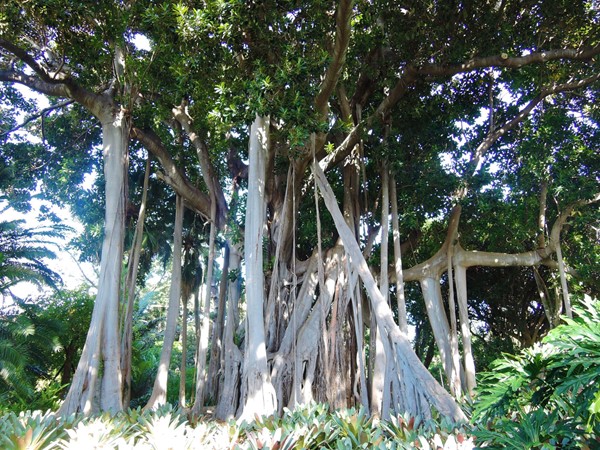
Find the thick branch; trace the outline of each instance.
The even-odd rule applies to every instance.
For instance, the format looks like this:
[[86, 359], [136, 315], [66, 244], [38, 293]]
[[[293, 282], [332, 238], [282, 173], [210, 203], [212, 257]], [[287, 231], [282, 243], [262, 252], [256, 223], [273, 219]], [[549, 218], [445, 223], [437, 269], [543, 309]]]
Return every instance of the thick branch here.
[[138, 140], [151, 153], [158, 159], [165, 172], [164, 180], [170, 186], [180, 195], [185, 199], [186, 205], [208, 219], [210, 218], [210, 210], [211, 200], [209, 196], [198, 189], [189, 181], [176, 165], [171, 156], [161, 143], [159, 138], [152, 130], [142, 130], [132, 126], [131, 133], [131, 137]]
[[0, 47], [15, 55], [20, 60], [29, 66], [37, 76], [28, 75], [22, 72], [9, 69], [7, 70], [0, 70], [0, 81], [22, 84], [37, 92], [50, 96], [70, 98], [85, 107], [100, 120], [103, 122], [111, 119], [113, 115], [110, 106], [104, 97], [91, 92], [76, 84], [72, 78], [52, 76], [26, 51], [10, 42], [0, 38]]
[[352, 14], [353, 4], [353, 0], [341, 0], [338, 6], [336, 16], [336, 32], [335, 41], [332, 53], [332, 60], [326, 71], [325, 76], [321, 84], [320, 90], [315, 100], [315, 108], [322, 117], [326, 116], [328, 109], [328, 100], [335, 88], [343, 68], [350, 38], [351, 30], [350, 21]]
[[193, 129], [193, 120], [188, 113], [186, 106], [184, 104], [173, 108], [172, 112], [176, 120], [180, 123], [182, 127], [188, 135], [192, 143], [196, 149], [198, 158], [202, 171], [203, 178], [208, 188], [214, 195], [216, 199], [218, 207], [217, 216], [217, 222], [219, 226], [224, 224], [228, 209], [224, 194], [217, 177], [212, 163], [210, 159], [209, 151], [205, 143]]
[[51, 77], [46, 70], [43, 69], [35, 59], [35, 58], [23, 49], [4, 39], [0, 38], [0, 46], [17, 57], [19, 59], [30, 67], [39, 77], [43, 82], [50, 84], [54, 84], [61, 83], [63, 80], [57, 80]]
[[63, 84], [47, 82], [37, 77], [24, 74], [24, 73], [12, 70], [0, 70], [0, 81], [11, 83], [17, 83], [26, 86], [35, 91], [46, 95], [58, 97], [70, 97], [67, 87]]

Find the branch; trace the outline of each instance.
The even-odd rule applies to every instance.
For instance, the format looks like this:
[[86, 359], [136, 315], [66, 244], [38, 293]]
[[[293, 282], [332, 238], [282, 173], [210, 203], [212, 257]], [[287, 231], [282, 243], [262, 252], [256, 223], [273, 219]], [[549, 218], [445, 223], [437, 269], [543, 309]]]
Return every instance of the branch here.
[[48, 82], [36, 77], [12, 70], [0, 70], [0, 81], [11, 83], [17, 83], [26, 86], [35, 91], [46, 95], [58, 97], [70, 97], [68, 90], [65, 84]]
[[340, 162], [350, 153], [356, 144], [360, 142], [360, 137], [363, 129], [370, 127], [376, 119], [383, 119], [388, 113], [398, 102], [408, 89], [417, 80], [416, 73], [411, 67], [407, 67], [391, 91], [382, 101], [374, 113], [365, 119], [360, 121], [355, 125], [346, 138], [336, 149], [320, 161], [319, 165], [323, 171], [326, 171]]
[[33, 56], [32, 56], [23, 49], [4, 39], [0, 38], [0, 46], [17, 57], [19, 59], [29, 66], [39, 77], [43, 81], [50, 84], [54, 84], [62, 82], [62, 80], [57, 80], [51, 77], [46, 70], [43, 69]]
[[172, 111], [174, 117], [181, 125], [183, 129], [189, 137], [197, 152], [197, 156], [201, 167], [203, 178], [209, 190], [216, 198], [218, 207], [217, 216], [217, 224], [221, 227], [225, 222], [228, 209], [224, 194], [220, 184], [213, 165], [210, 159], [208, 148], [205, 143], [193, 129], [193, 120], [187, 110], [187, 105], [183, 104], [173, 108]]
[[473, 163], [476, 165], [495, 142], [501, 137], [525, 119], [537, 105], [550, 95], [577, 89], [583, 87], [587, 86], [600, 79], [600, 73], [578, 81], [573, 81], [568, 83], [556, 84], [545, 88], [520, 111], [518, 115], [498, 128], [491, 132], [477, 148], [475, 152], [475, 157]]
[[416, 69], [418, 75], [423, 76], [432, 76], [436, 77], [445, 76], [451, 76], [460, 73], [472, 71], [480, 68], [497, 67], [511, 68], [515, 69], [528, 65], [536, 63], [541, 63], [563, 59], [583, 61], [590, 60], [600, 53], [600, 44], [593, 47], [579, 50], [573, 49], [560, 49], [536, 52], [531, 53], [525, 56], [511, 57], [504, 53], [499, 55], [478, 58], [474, 58], [459, 64], [446, 66], [434, 64], [428, 64]]
[[156, 157], [165, 171], [163, 179], [170, 186], [180, 195], [186, 200], [186, 205], [200, 214], [208, 220], [210, 217], [210, 210], [211, 200], [209, 196], [194, 186], [180, 170], [176, 165], [171, 156], [162, 144], [159, 137], [151, 130], [142, 130], [133, 126], [131, 129], [131, 137], [137, 140], [151, 153]]
[[592, 198], [579, 200], [567, 206], [563, 211], [558, 217], [554, 223], [550, 235], [550, 241], [548, 246], [554, 252], [560, 240], [560, 234], [566, 222], [573, 214], [577, 208], [598, 202], [600, 201], [600, 193], [596, 193]]
[[3, 48], [14, 55], [20, 60], [29, 66], [37, 76], [28, 75], [22, 72], [10, 69], [6, 70], [0, 70], [0, 81], [22, 84], [37, 92], [50, 96], [70, 98], [85, 107], [101, 121], [110, 120], [112, 114], [106, 114], [110, 107], [107, 108], [106, 101], [102, 96], [87, 90], [78, 85], [72, 78], [65, 76], [57, 77], [58, 72], [51, 75], [26, 51], [10, 42], [0, 38], [0, 48]]
[[341, 0], [338, 6], [336, 16], [336, 33], [334, 47], [332, 53], [332, 60], [325, 74], [325, 76], [321, 84], [320, 90], [315, 100], [315, 105], [316, 109], [322, 117], [326, 116], [328, 108], [328, 100], [336, 86], [343, 68], [350, 39], [351, 29], [351, 20], [353, 5], [353, 0]]
[[37, 113], [28, 117], [20, 124], [16, 126], [9, 130], [0, 133], [0, 136], [5, 136], [18, 130], [22, 128], [32, 121], [37, 119], [56, 109], [65, 107], [75, 102], [72, 100], [68, 100], [57, 104], [43, 109]]

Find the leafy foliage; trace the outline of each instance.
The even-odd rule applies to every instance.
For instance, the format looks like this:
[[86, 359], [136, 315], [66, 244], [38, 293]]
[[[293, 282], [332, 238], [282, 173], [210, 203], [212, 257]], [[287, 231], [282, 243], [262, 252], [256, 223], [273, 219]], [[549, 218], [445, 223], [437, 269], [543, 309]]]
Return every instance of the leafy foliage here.
[[514, 356], [508, 355], [496, 361], [492, 366], [493, 371], [483, 374], [474, 411], [474, 421], [479, 424], [475, 434], [482, 439], [490, 441], [499, 447], [511, 441], [513, 448], [576, 448], [600, 435], [600, 391], [597, 382], [600, 378], [600, 302], [588, 300], [574, 310], [578, 316], [574, 319], [564, 319], [565, 323], [552, 330], [541, 343]]
[[159, 449], [166, 448], [189, 449], [221, 449], [258, 450], [351, 449], [364, 448], [395, 449], [427, 449], [450, 448], [460, 450], [473, 449], [473, 441], [464, 429], [402, 417], [394, 418], [389, 422], [378, 422], [367, 416], [365, 412], [352, 409], [332, 413], [325, 404], [313, 404], [291, 411], [286, 409], [282, 417], [258, 417], [251, 423], [218, 423], [205, 416], [201, 421], [190, 422], [182, 411], [167, 405], [155, 411], [143, 411], [135, 409], [112, 416], [105, 414], [87, 418], [72, 416], [61, 419], [51, 412], [36, 412], [10, 413], [0, 417], [0, 446], [7, 449], [56, 449], [109, 448]]
[[0, 312], [0, 409], [10, 409], [16, 411], [35, 408], [43, 409], [56, 408], [64, 385], [70, 381], [77, 359], [82, 348], [92, 309], [92, 297], [83, 289], [71, 291], [66, 290], [36, 301], [24, 301], [17, 299], [13, 307]]
[[46, 284], [55, 288], [60, 282], [60, 276], [48, 268], [43, 259], [53, 259], [57, 255], [47, 247], [54, 244], [52, 238], [61, 237], [68, 227], [56, 224], [38, 228], [24, 228], [24, 220], [1, 220], [0, 225], [0, 295], [11, 297], [10, 288], [21, 282], [27, 281], [38, 285]]

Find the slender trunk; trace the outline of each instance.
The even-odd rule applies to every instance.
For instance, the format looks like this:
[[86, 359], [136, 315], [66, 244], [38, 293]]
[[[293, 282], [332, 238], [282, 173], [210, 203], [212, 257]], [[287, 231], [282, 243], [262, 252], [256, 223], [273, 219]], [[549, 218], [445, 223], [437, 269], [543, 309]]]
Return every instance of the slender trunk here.
[[136, 225], [132, 247], [129, 258], [125, 292], [127, 293], [125, 310], [122, 330], [121, 353], [121, 368], [123, 380], [123, 405], [126, 410], [129, 406], [131, 395], [131, 364], [133, 335], [132, 331], [135, 290], [143, 239], [143, 233], [149, 181], [150, 167], [150, 158], [149, 154], [146, 163], [145, 173], [143, 185], [142, 197]]
[[358, 395], [360, 403], [366, 411], [369, 411], [369, 406], [367, 382], [366, 377], [365, 360], [363, 340], [364, 333], [362, 309], [362, 303], [360, 287], [359, 287], [357, 274], [351, 270], [347, 256], [346, 259], [346, 270], [349, 275], [349, 290], [351, 297], [355, 330], [355, 334], [357, 347], [357, 362], [359, 374], [360, 392]]
[[196, 394], [192, 410], [195, 415], [199, 415], [204, 404], [205, 389], [206, 383], [206, 359], [209, 341], [210, 311], [213, 271], [215, 260], [215, 244], [217, 225], [216, 221], [217, 215], [217, 207], [214, 195], [211, 200], [211, 222], [209, 240], [209, 249], [203, 298], [203, 307], [200, 334], [198, 342], [196, 368]]
[[450, 347], [452, 354], [452, 360], [451, 391], [456, 398], [460, 398], [462, 394], [461, 381], [460, 358], [458, 343], [458, 326], [456, 312], [456, 306], [454, 285], [453, 256], [455, 244], [455, 236], [453, 236], [448, 246], [448, 261], [447, 265], [448, 287], [448, 297], [450, 321]]
[[244, 247], [244, 253], [246, 268], [246, 294], [248, 331], [242, 385], [242, 397], [243, 409], [239, 412], [242, 418], [252, 419], [255, 414], [272, 414], [276, 407], [275, 393], [268, 372], [263, 312], [264, 300], [263, 249], [263, 232], [265, 223], [266, 205], [264, 196], [265, 192], [265, 163], [269, 145], [269, 131], [270, 119], [257, 116], [251, 128], [249, 148], [249, 168]]
[[184, 208], [183, 198], [177, 194], [176, 201], [173, 250], [172, 265], [172, 272], [166, 323], [163, 343], [159, 365], [151, 396], [144, 409], [155, 409], [165, 404], [167, 399], [167, 390], [168, 374], [170, 365], [172, 350], [175, 339], [177, 323], [179, 315], [179, 307], [181, 292], [181, 273], [182, 235]]
[[546, 238], [545, 238], [547, 230], [546, 219], [546, 208], [547, 204], [548, 184], [548, 180], [543, 180], [541, 186], [539, 200], [538, 227], [538, 248], [544, 248], [546, 245]]
[[188, 326], [187, 328], [188, 306], [188, 295], [186, 293], [182, 295], [182, 310], [181, 333], [181, 345], [182, 349], [181, 353], [180, 372], [179, 395], [179, 406], [182, 408], [186, 408], [186, 389], [187, 367], [187, 334]]
[[476, 376], [475, 366], [472, 349], [472, 341], [470, 327], [470, 321], [468, 313], [467, 292], [466, 268], [460, 265], [456, 265], [454, 275], [455, 279], [459, 313], [463, 351], [466, 387], [468, 394], [472, 399], [476, 385]]
[[392, 174], [390, 182], [391, 211], [392, 217], [393, 236], [394, 256], [395, 260], [394, 263], [396, 278], [396, 291], [399, 327], [404, 333], [408, 333], [408, 326], [404, 287], [401, 246], [399, 226], [398, 209], [398, 201], [397, 197], [395, 176]]
[[213, 328], [211, 343], [211, 350], [209, 360], [209, 366], [207, 382], [207, 392], [213, 402], [216, 404], [219, 394], [220, 389], [219, 380], [219, 375], [222, 369], [223, 356], [222, 352], [224, 323], [225, 315], [227, 288], [227, 281], [229, 274], [229, 247], [225, 244], [225, 250], [223, 259], [224, 263], [219, 286], [219, 292], [216, 321]]
[[[384, 412], [382, 408], [384, 400], [383, 395], [385, 390], [386, 380], [386, 356], [382, 333], [382, 330], [377, 328], [375, 316], [372, 314], [371, 336], [375, 338], [375, 347], [374, 362], [371, 385], [371, 413], [376, 417], [381, 417]], [[380, 290], [386, 303], [389, 303], [388, 295], [389, 291], [388, 270], [388, 247], [389, 225], [389, 188], [387, 167], [382, 169], [382, 204], [381, 225], [380, 276]]]
[[224, 354], [223, 375], [221, 385], [221, 392], [216, 410], [216, 417], [221, 420], [226, 420], [234, 416], [238, 406], [240, 391], [240, 369], [242, 362], [242, 355], [234, 340], [234, 333], [237, 327], [237, 302], [239, 302], [241, 278], [238, 273], [240, 266], [240, 252], [237, 246], [228, 242], [227, 244], [230, 249], [229, 256], [229, 261], [230, 273], [238, 275], [233, 279], [229, 279], [227, 310], [223, 340]]
[[452, 375], [453, 371], [452, 352], [450, 344], [450, 329], [444, 309], [439, 280], [432, 277], [426, 277], [420, 280], [422, 293], [435, 340], [437, 345], [443, 367], [449, 384], [452, 385]]
[[85, 344], [69, 391], [58, 413], [64, 416], [79, 412], [88, 415], [98, 408], [93, 403], [100, 371], [102, 368], [102, 383], [100, 393], [100, 409], [115, 412], [122, 410], [119, 332], [119, 322], [118, 318], [121, 268], [123, 253], [124, 221], [124, 197], [127, 171], [126, 158], [129, 125], [123, 109], [109, 119], [103, 122], [103, 153], [106, 188], [105, 228], [97, 295], [90, 325]]
[[567, 317], [572, 319], [573, 317], [567, 281], [566, 276], [565, 268], [560, 241], [556, 244], [556, 250], [561, 286], [562, 293], [565, 311]]

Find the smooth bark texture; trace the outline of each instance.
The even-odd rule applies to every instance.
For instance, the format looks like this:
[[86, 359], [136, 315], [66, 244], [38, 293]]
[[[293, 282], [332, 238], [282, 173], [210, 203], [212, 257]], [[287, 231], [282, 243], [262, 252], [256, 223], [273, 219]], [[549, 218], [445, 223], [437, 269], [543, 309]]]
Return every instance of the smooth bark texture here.
[[125, 311], [123, 315], [123, 323], [121, 335], [121, 368], [123, 380], [123, 405], [126, 410], [129, 406], [131, 391], [131, 373], [132, 369], [131, 365], [133, 334], [133, 316], [135, 293], [140, 256], [142, 248], [144, 224], [145, 218], [150, 170], [150, 157], [148, 156], [146, 164], [141, 201], [132, 246], [129, 257], [125, 291], [127, 295], [124, 300], [125, 306]]
[[264, 324], [263, 307], [265, 301], [263, 263], [263, 234], [266, 210], [265, 196], [265, 165], [269, 144], [269, 133], [270, 119], [257, 115], [251, 128], [249, 147], [249, 168], [244, 247], [244, 256], [246, 268], [246, 285], [247, 319], [248, 324], [242, 385], [242, 399], [240, 403], [243, 407], [239, 414], [241, 419], [251, 419], [256, 414], [272, 414], [276, 409], [276, 396], [268, 374]]
[[[381, 417], [382, 413], [388, 413], [383, 408], [385, 387], [389, 380], [386, 380], [386, 361], [387, 357], [383, 340], [383, 330], [377, 327], [376, 322], [372, 320], [371, 330], [372, 342], [374, 335], [375, 347], [373, 370], [371, 378], [371, 412], [374, 416]], [[381, 237], [381, 270], [379, 287], [385, 302], [389, 304], [389, 299], [388, 259], [389, 211], [389, 176], [385, 167], [382, 171], [382, 188]]]
[[196, 394], [192, 410], [194, 414], [199, 414], [204, 404], [206, 379], [206, 359], [208, 348], [210, 334], [209, 330], [210, 322], [210, 310], [212, 291], [213, 272], [215, 260], [215, 244], [217, 224], [216, 222], [217, 214], [217, 208], [215, 200], [213, 196], [211, 206], [211, 222], [209, 240], [209, 249], [207, 261], [206, 275], [204, 287], [202, 316], [200, 334], [197, 344], [196, 379]]
[[422, 364], [414, 352], [406, 334], [402, 333], [394, 321], [392, 312], [378, 288], [352, 232], [347, 225], [340, 210], [332, 190], [322, 170], [316, 163], [313, 167], [319, 190], [329, 211], [333, 217], [335, 224], [345, 248], [350, 257], [350, 262], [361, 278], [371, 301], [372, 310], [376, 317], [378, 325], [384, 330], [386, 339], [390, 339], [390, 345], [393, 350], [398, 370], [395, 375], [405, 383], [410, 383], [406, 390], [415, 389], [417, 398], [414, 403], [403, 405], [394, 405], [394, 407], [400, 409], [416, 416], [429, 415], [427, 408], [432, 407], [451, 420], [465, 420], [465, 415], [454, 400], [436, 381]]
[[393, 237], [394, 259], [394, 265], [396, 280], [396, 294], [398, 314], [398, 324], [402, 332], [408, 333], [408, 324], [405, 297], [403, 272], [402, 263], [402, 255], [400, 234], [398, 212], [398, 202], [396, 190], [396, 183], [395, 176], [392, 174], [390, 181], [390, 192], [391, 208]]
[[207, 374], [207, 385], [206, 387], [207, 393], [206, 397], [214, 403], [218, 400], [220, 391], [219, 376], [222, 370], [223, 364], [223, 337], [228, 279], [229, 273], [229, 247], [225, 243], [223, 259], [223, 265], [219, 287], [218, 294], [217, 315], [215, 323], [213, 325], [211, 336], [211, 345], [209, 361], [209, 366]]
[[184, 209], [183, 200], [181, 196], [177, 195], [176, 200], [172, 263], [171, 282], [169, 294], [169, 299], [163, 344], [157, 373], [153, 387], [152, 393], [145, 407], [146, 411], [158, 408], [166, 403], [168, 375], [171, 359], [172, 350], [175, 339], [177, 323], [179, 315], [179, 308], [181, 292], [182, 233]]
[[[123, 254], [125, 185], [127, 171], [126, 156], [128, 133], [128, 121], [122, 109], [113, 116], [109, 116], [103, 123], [103, 154], [106, 185], [105, 229], [97, 294], [90, 326], [82, 353], [69, 391], [58, 413], [65, 416], [78, 412], [88, 415], [99, 409], [115, 412], [122, 410], [120, 358], [120, 347], [118, 313], [119, 308], [121, 267]], [[100, 394], [100, 405], [94, 405], [94, 398], [100, 370], [102, 374]]]
[[239, 247], [228, 242], [230, 250], [229, 255], [229, 262], [230, 272], [238, 275], [233, 279], [229, 278], [227, 309], [223, 339], [224, 357], [221, 392], [215, 413], [217, 418], [221, 420], [226, 420], [235, 416], [240, 392], [241, 367], [243, 360], [242, 353], [234, 341], [234, 335], [238, 320], [237, 313], [237, 304], [240, 296], [241, 274], [239, 274], [241, 257]]

